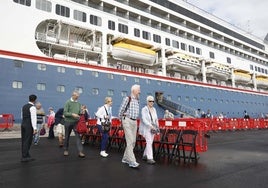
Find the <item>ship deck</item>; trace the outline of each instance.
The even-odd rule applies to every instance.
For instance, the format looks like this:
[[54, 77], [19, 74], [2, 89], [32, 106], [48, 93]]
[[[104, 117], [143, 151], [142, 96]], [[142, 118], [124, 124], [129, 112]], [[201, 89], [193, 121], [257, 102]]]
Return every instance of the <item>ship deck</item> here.
[[155, 165], [149, 165], [142, 161], [140, 153], [136, 153], [137, 161], [141, 164], [139, 169], [131, 169], [126, 165], [121, 163], [123, 152], [119, 152], [113, 149], [109, 153], [108, 159], [99, 157], [99, 148], [95, 145], [85, 145], [84, 148], [86, 156], [84, 159], [78, 158], [75, 145], [75, 139], [71, 136], [70, 145], [70, 154], [67, 158], [63, 156], [63, 149], [58, 147], [57, 143], [57, 139], [49, 139], [42, 137], [39, 145], [31, 147], [31, 155], [37, 160], [27, 163], [20, 163], [20, 138], [14, 138], [9, 139], [5, 138], [0, 140], [0, 188], [6, 188], [29, 187], [27, 188], [44, 187], [114, 187], [120, 188], [156, 187], [173, 187], [210, 188], [221, 187], [219, 188], [237, 187], [249, 188], [256, 187], [261, 188], [267, 187], [268, 181], [268, 144], [267, 140], [268, 134], [268, 130], [250, 130], [246, 131], [220, 132], [212, 132], [208, 144], [208, 151], [200, 154], [200, 158], [197, 165], [186, 166], [182, 164], [168, 163], [160, 158]]

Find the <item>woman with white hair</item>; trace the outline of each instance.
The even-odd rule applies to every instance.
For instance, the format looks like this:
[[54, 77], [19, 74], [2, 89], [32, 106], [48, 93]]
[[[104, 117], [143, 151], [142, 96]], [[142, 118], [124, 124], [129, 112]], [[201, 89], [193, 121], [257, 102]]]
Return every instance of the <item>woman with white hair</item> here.
[[140, 134], [144, 137], [146, 141], [146, 146], [143, 155], [143, 160], [146, 160], [148, 164], [155, 164], [155, 162], [153, 158], [153, 150], [152, 146], [154, 138], [154, 135], [159, 132], [158, 118], [156, 110], [153, 106], [154, 104], [154, 97], [152, 96], [148, 96], [147, 99], [147, 104], [146, 106], [142, 108], [141, 115], [141, 120], [139, 128], [139, 134]]

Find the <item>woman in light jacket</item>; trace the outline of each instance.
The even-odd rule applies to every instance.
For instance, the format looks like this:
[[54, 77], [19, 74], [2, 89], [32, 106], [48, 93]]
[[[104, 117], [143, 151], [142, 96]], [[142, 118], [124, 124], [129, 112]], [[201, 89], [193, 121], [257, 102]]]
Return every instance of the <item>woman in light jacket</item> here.
[[101, 141], [101, 149], [100, 154], [102, 157], [106, 157], [109, 155], [106, 153], [106, 149], [108, 141], [109, 136], [109, 132], [104, 132], [102, 129], [101, 122], [106, 121], [104, 120], [109, 119], [111, 121], [112, 116], [112, 112], [111, 108], [112, 104], [112, 98], [110, 97], [106, 97], [105, 100], [105, 104], [101, 107], [98, 110], [95, 114], [95, 115], [97, 118], [97, 125], [100, 132], [102, 136]]
[[153, 150], [152, 146], [154, 138], [154, 136], [159, 130], [158, 119], [156, 109], [153, 107], [154, 103], [154, 97], [152, 96], [148, 96], [147, 99], [147, 104], [146, 106], [142, 108], [141, 116], [141, 120], [139, 128], [139, 134], [140, 134], [144, 137], [146, 141], [146, 146], [143, 155], [143, 160], [146, 160], [148, 164], [155, 164], [155, 162], [153, 158]]

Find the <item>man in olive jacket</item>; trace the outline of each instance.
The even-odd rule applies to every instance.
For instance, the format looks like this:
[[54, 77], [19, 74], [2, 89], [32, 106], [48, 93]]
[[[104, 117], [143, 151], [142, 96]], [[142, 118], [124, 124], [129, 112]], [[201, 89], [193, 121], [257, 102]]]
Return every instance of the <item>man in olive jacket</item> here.
[[64, 152], [64, 156], [68, 156], [69, 154], [68, 150], [69, 146], [69, 141], [72, 130], [74, 131], [76, 139], [76, 143], [78, 151], [78, 156], [84, 159], [85, 155], [83, 152], [83, 144], [82, 146], [80, 135], [77, 133], [76, 128], [78, 121], [80, 117], [81, 109], [81, 105], [78, 101], [79, 96], [79, 92], [78, 91], [74, 91], [72, 94], [72, 96], [65, 104], [63, 113], [65, 118], [65, 124], [64, 122], [65, 128], [65, 133]]

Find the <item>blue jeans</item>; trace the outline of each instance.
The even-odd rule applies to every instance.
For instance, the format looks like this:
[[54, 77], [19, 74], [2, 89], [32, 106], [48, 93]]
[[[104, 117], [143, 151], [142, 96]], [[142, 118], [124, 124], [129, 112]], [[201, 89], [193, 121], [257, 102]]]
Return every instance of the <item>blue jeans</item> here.
[[37, 132], [33, 137], [33, 141], [34, 143], [38, 143], [40, 139], [40, 134], [41, 126], [44, 124], [37, 124]]
[[102, 126], [98, 124], [97, 126], [99, 131], [100, 132], [102, 136], [101, 137], [101, 151], [106, 151], [106, 149], [108, 141], [109, 136], [109, 132], [105, 132], [105, 134], [102, 129]]

